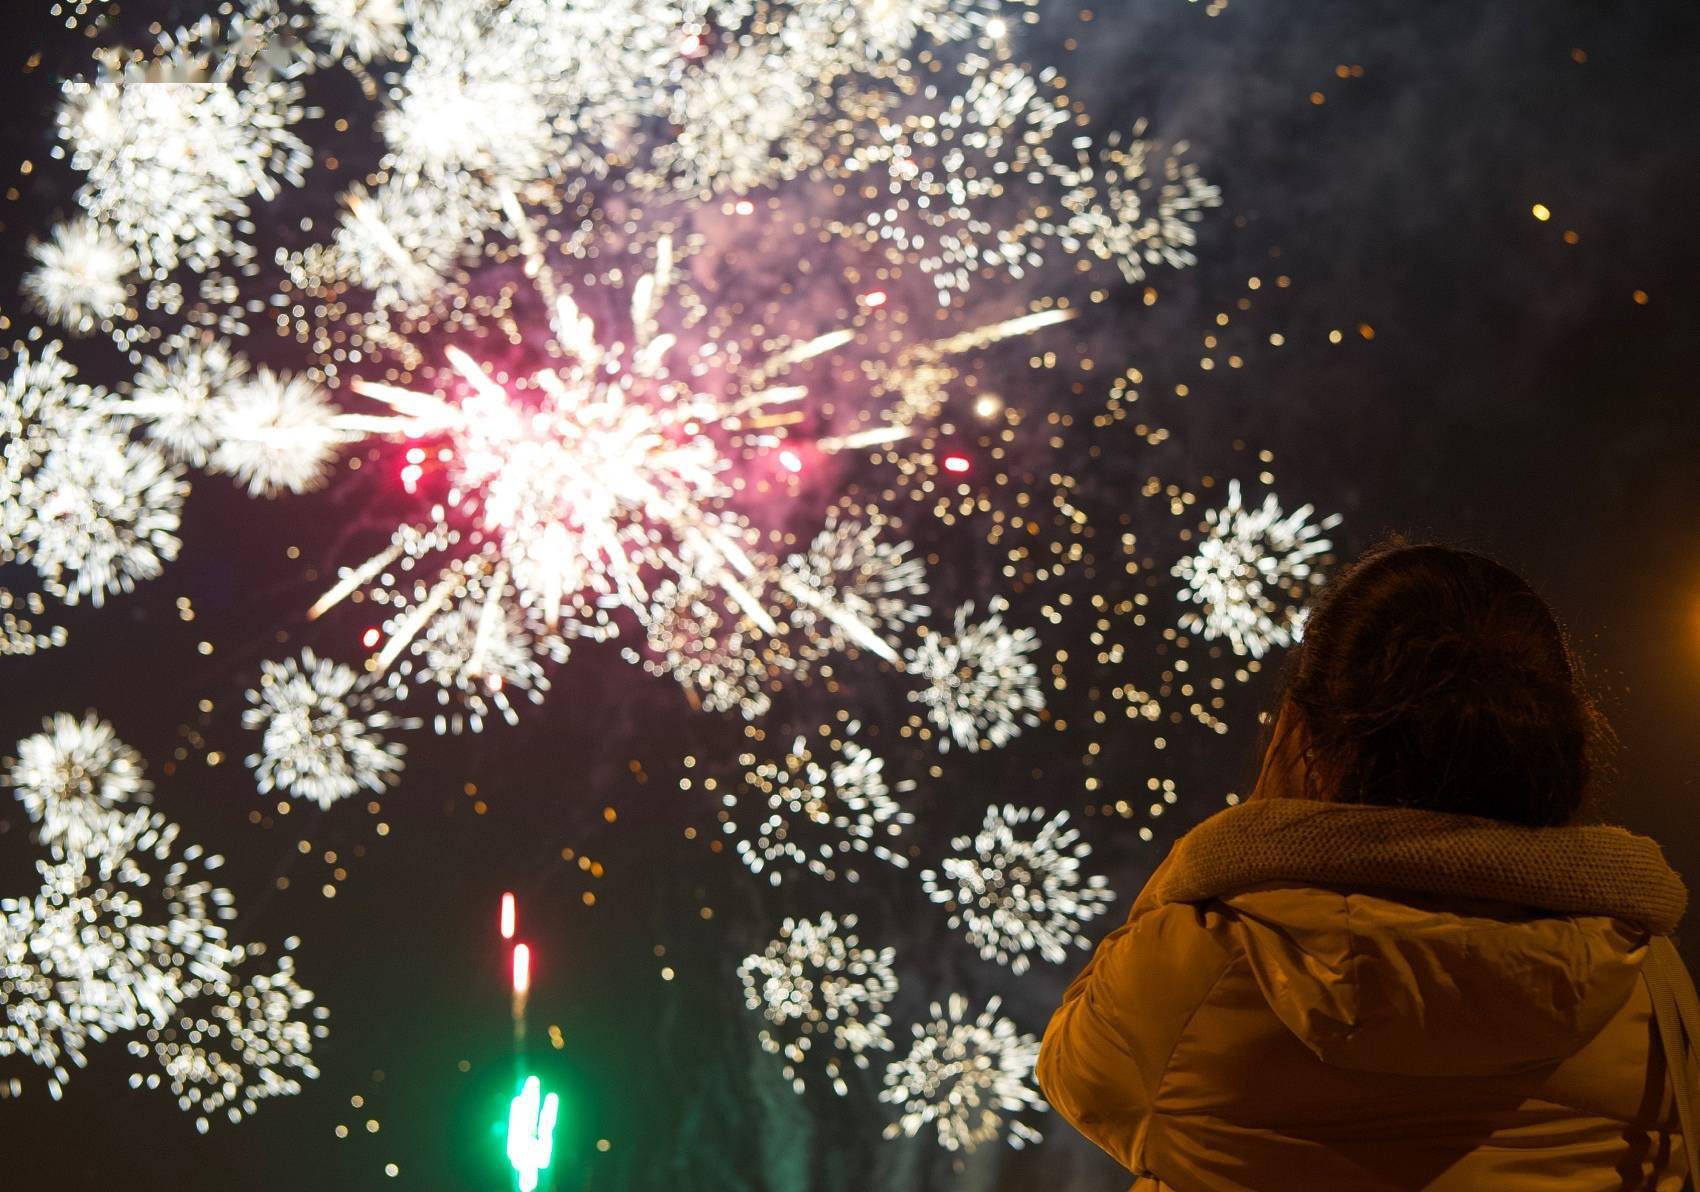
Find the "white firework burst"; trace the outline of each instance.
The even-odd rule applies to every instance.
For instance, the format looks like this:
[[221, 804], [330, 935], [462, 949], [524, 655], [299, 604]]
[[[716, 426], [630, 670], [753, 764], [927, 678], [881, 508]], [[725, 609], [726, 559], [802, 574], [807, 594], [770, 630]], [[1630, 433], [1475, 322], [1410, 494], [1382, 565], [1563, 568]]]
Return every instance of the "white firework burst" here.
[[338, 411], [321, 389], [306, 375], [285, 376], [263, 367], [250, 378], [232, 387], [213, 413], [217, 444], [210, 453], [209, 466], [244, 483], [250, 494], [271, 496], [284, 491], [300, 493], [320, 488], [327, 480], [337, 449], [351, 438], [336, 427]]
[[[439, 708], [433, 724], [436, 732], [482, 731], [488, 717], [498, 713], [509, 725], [519, 722], [512, 698], [522, 696], [537, 705], [551, 685], [544, 663], [565, 663], [571, 651], [563, 635], [542, 625], [535, 615], [519, 606], [512, 588], [499, 576], [492, 580], [470, 577], [440, 611], [428, 611], [429, 594], [420, 583], [414, 601], [399, 609], [384, 625], [384, 636], [408, 641], [407, 656], [389, 672], [389, 684], [403, 695], [410, 680], [435, 689]], [[407, 623], [426, 609], [423, 629], [411, 630]]]
[[299, 185], [311, 155], [292, 128], [306, 113], [298, 80], [273, 75], [263, 61], [251, 69], [221, 45], [217, 24], [208, 20], [163, 39], [149, 65], [65, 82], [58, 122], [60, 135], [69, 145], [71, 167], [87, 175], [77, 199], [86, 212], [130, 248], [153, 277], [182, 264], [203, 271], [238, 251], [237, 224], [248, 215], [251, 198], [269, 200], [278, 193], [280, 180]]
[[385, 740], [384, 732], [403, 725], [388, 712], [375, 707], [370, 688], [352, 669], [304, 650], [299, 659], [263, 663], [259, 686], [246, 692], [250, 706], [243, 712], [243, 727], [263, 733], [260, 751], [246, 759], [262, 792], [278, 789], [296, 798], [310, 799], [324, 809], [362, 789], [376, 793], [398, 780], [405, 746]]
[[914, 1136], [933, 1125], [939, 1144], [950, 1152], [971, 1151], [1002, 1136], [1015, 1149], [1042, 1140], [1039, 1131], [1015, 1115], [1031, 1110], [1042, 1111], [1048, 1108], [1031, 1081], [1039, 1051], [1039, 1041], [999, 1014], [1001, 1000], [994, 996], [976, 1018], [966, 1019], [969, 1003], [962, 994], [951, 994], [947, 1009], [933, 1002], [930, 1022], [913, 1026], [914, 1040], [908, 1054], [893, 1061], [886, 1069], [881, 1100], [898, 1106], [901, 1116], [884, 1130], [887, 1137]]
[[[804, 737], [798, 735], [784, 759], [758, 762], [753, 755], [744, 754], [745, 775], [741, 791], [724, 796], [725, 807], [736, 817], [741, 802], [748, 802], [750, 814], [736, 847], [740, 857], [753, 874], [767, 871], [770, 884], [779, 885], [784, 867], [804, 868], [829, 880], [841, 875], [852, 882], [861, 879], [855, 857], [869, 854], [898, 867], [907, 867], [907, 858], [894, 848], [903, 829], [915, 819], [894, 797], [884, 775], [884, 761], [853, 740], [829, 740], [818, 759]], [[915, 783], [906, 780], [895, 784], [898, 793], [913, 791]], [[736, 818], [725, 823], [728, 832], [740, 832]], [[844, 730], [847, 737], [859, 728], [854, 722]]]
[[120, 408], [141, 418], [144, 433], [172, 458], [193, 467], [205, 467], [218, 445], [222, 421], [227, 415], [231, 395], [247, 373], [247, 362], [221, 339], [184, 338], [175, 345], [167, 357], [148, 356], [133, 383], [131, 393]]
[[34, 357], [27, 347], [16, 347], [13, 368], [0, 392], [0, 560], [11, 561], [24, 528], [33, 520], [34, 512], [27, 488], [45, 453], [98, 418], [106, 395], [76, 381], [76, 369], [62, 357], [60, 344], [49, 341]]
[[128, 296], [125, 278], [139, 266], [134, 253], [105, 227], [84, 216], [55, 226], [48, 241], [33, 244], [29, 250], [38, 264], [24, 275], [22, 291], [45, 317], [79, 335], [124, 313]]
[[399, 0], [305, 0], [312, 14], [312, 29], [317, 38], [326, 43], [331, 54], [338, 57], [346, 55], [362, 63], [394, 58], [405, 50], [405, 15]]
[[[1040, 223], [1043, 233], [1056, 236], [1069, 252], [1084, 250], [1105, 261], [1116, 263], [1129, 284], [1144, 280], [1148, 267], [1160, 265], [1179, 269], [1195, 264], [1196, 227], [1209, 209], [1221, 206], [1221, 190], [1200, 177], [1196, 164], [1180, 160], [1187, 148], [1183, 142], [1165, 154], [1143, 136], [1145, 124], [1138, 124], [1127, 147], [1113, 137], [1092, 164], [1084, 142], [1080, 142], [1080, 163], [1063, 177], [1070, 189], [1061, 203], [1068, 216], [1062, 224]], [[1153, 177], [1152, 166], [1160, 163], [1161, 175]]]
[[803, 632], [812, 650], [843, 651], [853, 645], [868, 649], [885, 658], [895, 657], [885, 638], [896, 635], [928, 614], [930, 608], [916, 599], [928, 592], [924, 562], [909, 555], [911, 544], [883, 540], [874, 524], [851, 519], [840, 519], [835, 510], [805, 552], [791, 555], [784, 564], [779, 587], [796, 602], [789, 621]]
[[1077, 829], [1069, 828], [1066, 810], [1048, 819], [1042, 808], [988, 807], [981, 829], [973, 836], [955, 837], [951, 846], [961, 852], [942, 861], [939, 872], [923, 871], [920, 878], [930, 898], [950, 910], [949, 926], [961, 929], [983, 958], [1007, 965], [1018, 975], [1027, 971], [1034, 952], [1053, 965], [1065, 961], [1069, 946], [1088, 947], [1080, 926], [1105, 913], [1114, 896], [1103, 876], [1082, 877], [1080, 864], [1092, 851]]
[[[4, 588], [0, 588], [0, 656], [27, 656], [63, 645], [68, 639], [68, 631], [62, 626], [53, 626], [39, 631], [31, 618], [41, 616], [47, 609], [39, 592], [28, 592], [20, 599]], [[20, 615], [17, 610], [20, 606], [28, 616]]]
[[1200, 606], [1181, 616], [1180, 627], [1210, 640], [1226, 637], [1235, 653], [1260, 657], [1272, 647], [1289, 646], [1300, 634], [1304, 613], [1302, 601], [1322, 579], [1313, 562], [1333, 548], [1322, 532], [1341, 524], [1337, 514], [1312, 524], [1313, 507], [1308, 504], [1284, 514], [1274, 493], [1267, 494], [1261, 507], [1244, 507], [1238, 481], [1232, 481], [1226, 506], [1206, 513], [1207, 528], [1194, 553], [1177, 561], [1171, 573], [1182, 582], [1179, 599]]
[[848, 70], [862, 70], [875, 63], [893, 62], [906, 54], [922, 36], [934, 42], [958, 41], [971, 35], [1000, 5], [1000, 0], [826, 0], [797, 8], [796, 29], [786, 28], [785, 37], [794, 40], [804, 38], [836, 43], [851, 48], [855, 54], [844, 63]]
[[1018, 279], [1043, 263], [1042, 245], [1032, 244], [1033, 220], [990, 208], [1005, 198], [1008, 178], [1044, 174], [1055, 167], [1048, 143], [1069, 118], [1066, 108], [1057, 106], [1053, 72], [1037, 77], [1007, 62], [975, 76], [965, 92], [955, 95], [941, 107], [931, 105], [880, 120], [871, 136], [846, 158], [847, 171], [883, 176], [886, 204], [841, 227], [844, 233], [894, 247], [933, 280], [941, 303], [966, 290], [976, 275], [989, 268]]
[[62, 712], [44, 722], [42, 731], [18, 742], [16, 757], [7, 761], [4, 779], [37, 827], [38, 839], [46, 846], [76, 854], [85, 853], [111, 820], [111, 814], [133, 804], [150, 803], [152, 785], [144, 776], [141, 755], [119, 740], [111, 724], [89, 713], [80, 720]]
[[848, 1093], [843, 1058], [865, 1070], [872, 1052], [892, 1049], [886, 1005], [897, 995], [898, 982], [892, 967], [894, 949], [863, 947], [854, 931], [857, 916], [847, 915], [841, 920], [826, 912], [817, 921], [786, 919], [763, 953], [748, 955], [737, 968], [749, 1009], [761, 1011], [769, 1024], [758, 1036], [765, 1051], [784, 1057], [784, 1073], [799, 1094], [805, 1090], [805, 1067], [813, 1057], [840, 1097]]
[[410, 0], [406, 7], [412, 52], [393, 105], [380, 116], [379, 129], [390, 149], [390, 162], [396, 172], [433, 181], [471, 173], [493, 187], [511, 189], [547, 174], [552, 164], [553, 126], [546, 100], [548, 79], [533, 51], [533, 31], [524, 26], [517, 9], [461, 0]]
[[293, 280], [306, 289], [347, 281], [370, 290], [377, 309], [421, 301], [439, 292], [460, 255], [494, 223], [497, 212], [486, 189], [457, 174], [432, 182], [405, 175], [391, 178], [371, 190], [356, 188], [345, 197], [343, 215], [330, 246], [313, 246], [285, 262]]
[[[153, 1058], [163, 1072], [163, 1082], [185, 1112], [196, 1114], [197, 1129], [207, 1133], [212, 1115], [221, 1114], [233, 1124], [257, 1110], [260, 1100], [301, 1092], [302, 1081], [319, 1077], [311, 1055], [314, 1040], [327, 1035], [325, 1008], [314, 1005], [314, 993], [298, 984], [292, 956], [282, 956], [274, 968], [239, 980], [240, 974], [266, 953], [263, 944], [232, 947], [225, 973], [189, 981], [182, 1002], [193, 1011], [148, 1032], [147, 1039], [132, 1039], [127, 1048], [135, 1058]], [[131, 1087], [160, 1087], [160, 1074], [135, 1072], [130, 1076]]]
[[625, 650], [626, 660], [639, 663], [652, 675], [671, 677], [680, 684], [692, 702], [711, 712], [737, 712], [749, 721], [767, 714], [772, 702], [772, 688], [781, 681], [794, 681], [807, 673], [808, 666], [788, 651], [780, 640], [765, 636], [750, 618], [732, 606], [723, 591], [690, 574], [664, 579], [653, 588], [644, 624], [647, 653]]
[[17, 558], [32, 563], [48, 590], [70, 605], [86, 597], [98, 608], [109, 594], [132, 591], [138, 581], [155, 578], [178, 553], [181, 507], [190, 488], [180, 472], [150, 445], [133, 441], [111, 423], [89, 422], [53, 445], [22, 487], [29, 513], [17, 535]]
[[688, 76], [672, 95], [668, 121], [678, 130], [675, 140], [657, 148], [654, 159], [672, 187], [687, 194], [742, 193], [795, 176], [818, 161], [822, 150], [805, 134], [827, 108], [819, 84], [821, 64], [816, 57], [751, 47], [712, 59]]
[[1026, 728], [1038, 724], [1037, 713], [1045, 707], [1037, 666], [1031, 655], [1040, 644], [1033, 629], [1007, 629], [998, 610], [983, 621], [969, 624], [975, 610], [972, 601], [956, 610], [954, 635], [932, 632], [906, 654], [907, 668], [925, 685], [910, 693], [910, 699], [923, 705], [930, 720], [940, 731], [940, 750], [948, 750], [952, 741], [969, 751], [1002, 746]]
[[[72, 1068], [85, 1066], [88, 1048], [117, 1034], [146, 1032], [129, 1044], [134, 1055], [157, 1054], [184, 1110], [199, 1113], [198, 1126], [206, 1130], [206, 1114], [220, 1107], [234, 1121], [260, 1097], [299, 1091], [299, 1078], [317, 1075], [309, 1058], [312, 1040], [326, 1033], [301, 1015], [313, 997], [295, 982], [288, 960], [273, 974], [242, 981], [237, 969], [264, 945], [231, 946], [226, 925], [236, 914], [233, 896], [210, 878], [223, 860], [181, 840], [178, 828], [153, 809], [126, 806], [148, 797], [140, 758], [92, 713], [81, 722], [63, 714], [48, 721], [47, 731], [20, 743], [6, 775], [38, 826], [34, 835], [49, 855], [37, 864], [42, 886], [33, 897], [5, 899], [0, 911], [0, 1056], [18, 1055], [46, 1069], [51, 1096], [61, 1098]], [[201, 1087], [190, 1087], [181, 1062], [186, 1054], [200, 1061]], [[161, 1078], [137, 1076], [131, 1083], [158, 1088]]]

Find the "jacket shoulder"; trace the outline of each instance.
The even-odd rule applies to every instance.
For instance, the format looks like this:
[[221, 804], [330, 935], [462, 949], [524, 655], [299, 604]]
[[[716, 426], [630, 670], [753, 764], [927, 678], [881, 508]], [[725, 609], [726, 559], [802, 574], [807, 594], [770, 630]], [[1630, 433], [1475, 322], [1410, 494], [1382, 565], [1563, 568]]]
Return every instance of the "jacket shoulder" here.
[[1194, 1017], [1240, 952], [1223, 916], [1207, 904], [1167, 903], [1137, 907], [1126, 923], [1102, 940], [1086, 969], [1074, 980], [1046, 1032], [1038, 1063], [1038, 1078], [1048, 1100], [1058, 1112], [1130, 1170], [1139, 1171], [1143, 1138], [1170, 1059]]

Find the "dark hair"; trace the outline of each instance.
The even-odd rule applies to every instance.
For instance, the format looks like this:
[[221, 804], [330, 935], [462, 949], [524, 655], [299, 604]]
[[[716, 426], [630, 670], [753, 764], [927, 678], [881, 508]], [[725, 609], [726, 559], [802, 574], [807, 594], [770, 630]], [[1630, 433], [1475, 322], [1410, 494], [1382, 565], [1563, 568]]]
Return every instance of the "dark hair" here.
[[1303, 724], [1305, 786], [1309, 797], [1431, 809], [1535, 826], [1561, 825], [1578, 816], [1587, 787], [1598, 718], [1579, 686], [1567, 642], [1547, 603], [1517, 574], [1488, 558], [1464, 550], [1396, 541], [1374, 548], [1335, 578], [1318, 596], [1290, 665], [1285, 697]]

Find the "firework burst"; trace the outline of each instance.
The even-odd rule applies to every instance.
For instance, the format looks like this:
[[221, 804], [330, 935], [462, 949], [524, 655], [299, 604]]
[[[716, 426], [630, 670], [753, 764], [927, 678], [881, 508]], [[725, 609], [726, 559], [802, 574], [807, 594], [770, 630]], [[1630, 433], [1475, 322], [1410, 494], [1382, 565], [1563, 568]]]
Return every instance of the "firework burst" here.
[[18, 539], [18, 559], [32, 563], [48, 590], [70, 605], [86, 597], [100, 607], [108, 594], [132, 591], [137, 582], [158, 576], [180, 547], [176, 532], [189, 486], [159, 452], [108, 425], [91, 424], [57, 444], [44, 457], [25, 487], [25, 499], [33, 510]]
[[814, 1058], [839, 1096], [849, 1092], [841, 1059], [847, 1057], [858, 1069], [868, 1067], [868, 1052], [892, 1049], [886, 1005], [897, 995], [898, 983], [892, 968], [894, 950], [860, 947], [854, 914], [837, 921], [829, 912], [816, 921], [786, 919], [763, 953], [747, 956], [737, 968], [749, 1009], [761, 1011], [769, 1024], [758, 1036], [765, 1051], [784, 1057], [784, 1073], [800, 1095], [806, 1087], [804, 1068]]
[[243, 715], [243, 727], [263, 733], [260, 751], [246, 758], [262, 792], [279, 789], [295, 798], [310, 799], [324, 809], [362, 789], [378, 793], [399, 779], [405, 746], [385, 740], [385, 731], [402, 725], [389, 713], [375, 707], [369, 685], [349, 668], [305, 650], [299, 659], [263, 663], [259, 686], [246, 692], [249, 705]]
[[125, 313], [128, 292], [124, 278], [138, 267], [134, 253], [102, 225], [88, 218], [77, 218], [57, 226], [48, 241], [32, 245], [30, 250], [38, 264], [24, 276], [23, 291], [43, 316], [75, 333], [84, 333]]
[[351, 437], [336, 428], [337, 411], [322, 390], [306, 375], [284, 376], [262, 367], [251, 378], [235, 384], [212, 417], [217, 443], [208, 457], [211, 469], [228, 474], [246, 486], [250, 494], [271, 496], [284, 491], [299, 493], [319, 488], [326, 482], [337, 449]]
[[8, 762], [4, 778], [37, 828], [39, 838], [44, 845], [79, 854], [87, 850], [116, 810], [151, 801], [152, 784], [144, 777], [141, 755], [119, 740], [113, 726], [90, 713], [80, 720], [62, 712], [46, 721], [42, 731], [18, 742], [16, 757]]
[[[263, 945], [232, 946], [225, 925], [237, 915], [232, 895], [210, 878], [223, 859], [181, 839], [178, 827], [151, 808], [130, 806], [150, 797], [140, 758], [92, 713], [81, 722], [62, 714], [47, 721], [44, 732], [21, 741], [5, 776], [37, 825], [34, 835], [48, 856], [36, 865], [42, 883], [35, 896], [0, 900], [0, 1056], [18, 1055], [48, 1070], [48, 1091], [57, 1100], [90, 1047], [118, 1034], [143, 1032], [170, 1076], [182, 1109], [199, 1114], [197, 1126], [207, 1129], [206, 1113], [221, 1107], [236, 1121], [262, 1096], [297, 1092], [300, 1078], [317, 1075], [308, 1057], [313, 1039], [326, 1033], [323, 1025], [312, 1026], [300, 1015], [313, 996], [295, 983], [288, 961], [273, 975], [243, 980], [238, 973], [248, 955], [263, 952]], [[179, 1037], [219, 1072], [206, 1089], [187, 1089], [174, 1068]], [[151, 1049], [139, 1039], [131, 1042], [132, 1053], [144, 1056]], [[131, 1082], [158, 1088], [160, 1078], [137, 1076]]]
[[1080, 926], [1105, 913], [1114, 897], [1102, 876], [1083, 878], [1079, 867], [1092, 851], [1077, 829], [1069, 828], [1067, 811], [1047, 819], [1041, 808], [989, 807], [978, 833], [953, 839], [952, 846], [961, 854], [944, 859], [938, 872], [924, 870], [920, 878], [930, 898], [950, 910], [950, 927], [962, 929], [983, 958], [1007, 965], [1018, 975], [1027, 971], [1033, 953], [1056, 965], [1067, 959], [1067, 948], [1089, 946]]
[[948, 750], [952, 742], [969, 751], [1001, 746], [1038, 721], [1037, 713], [1045, 707], [1036, 664], [1030, 656], [1039, 643], [1032, 629], [1011, 630], [1004, 626], [1000, 610], [983, 621], [971, 624], [975, 606], [970, 602], [956, 610], [954, 635], [932, 632], [905, 656], [910, 671], [922, 679], [923, 685], [910, 693], [911, 700], [922, 703], [930, 720], [940, 731], [940, 750]]
[[[884, 761], [856, 741], [833, 739], [826, 744], [820, 759], [800, 735], [782, 760], [757, 761], [753, 755], [744, 755], [746, 769], [742, 791], [725, 795], [724, 803], [733, 816], [741, 815], [740, 803], [747, 802], [753, 815], [736, 847], [741, 860], [756, 875], [766, 870], [771, 884], [779, 885], [785, 867], [804, 868], [825, 879], [860, 880], [855, 857], [867, 853], [898, 867], [907, 867], [907, 858], [893, 848], [904, 827], [913, 822], [913, 815], [901, 808], [884, 776]], [[912, 780], [895, 784], [898, 794], [914, 789]], [[740, 832], [736, 818], [725, 821], [728, 832]], [[847, 737], [859, 727], [853, 723], [844, 730]]]
[[993, 997], [977, 1017], [967, 1020], [968, 999], [952, 993], [947, 1008], [933, 1002], [930, 1021], [913, 1026], [914, 1040], [908, 1054], [893, 1061], [886, 1069], [881, 1099], [899, 1107], [900, 1118], [886, 1127], [886, 1137], [913, 1136], [933, 1125], [939, 1144], [947, 1150], [969, 1152], [1002, 1136], [1016, 1150], [1041, 1140], [1039, 1131], [1015, 1115], [1048, 1108], [1031, 1082], [1039, 1051], [1039, 1041], [999, 1014], [1000, 999]]
[[1208, 639], [1225, 638], [1236, 653], [1260, 657], [1273, 646], [1286, 646], [1296, 639], [1303, 625], [1303, 599], [1321, 580], [1313, 562], [1333, 548], [1322, 532], [1340, 524], [1339, 514], [1311, 524], [1313, 507], [1308, 504], [1285, 514], [1273, 493], [1267, 494], [1261, 507], [1244, 507], [1238, 482], [1232, 481], [1226, 506], [1206, 513], [1207, 529], [1194, 554], [1176, 562], [1172, 574], [1183, 582], [1179, 599], [1200, 606], [1182, 615], [1180, 627]]
[[300, 83], [234, 51], [217, 24], [209, 19], [163, 39], [147, 65], [66, 82], [57, 123], [73, 168], [87, 176], [76, 197], [86, 213], [131, 250], [146, 272], [157, 278], [182, 263], [196, 270], [211, 270], [224, 258], [244, 255], [236, 226], [249, 214], [249, 200], [274, 198], [282, 181], [299, 186], [311, 154], [291, 128], [307, 115]]
[[222, 340], [182, 339], [164, 357], [148, 356], [134, 381], [128, 398], [119, 408], [142, 419], [144, 434], [176, 461], [195, 467], [205, 467], [220, 444], [221, 425], [228, 414], [231, 396], [248, 371], [246, 361]]

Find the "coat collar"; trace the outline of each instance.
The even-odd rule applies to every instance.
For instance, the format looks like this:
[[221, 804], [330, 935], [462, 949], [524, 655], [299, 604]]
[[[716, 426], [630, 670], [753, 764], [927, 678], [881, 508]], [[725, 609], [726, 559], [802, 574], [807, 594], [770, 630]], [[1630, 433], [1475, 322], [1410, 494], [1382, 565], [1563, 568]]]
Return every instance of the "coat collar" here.
[[1396, 891], [1510, 903], [1559, 913], [1609, 915], [1666, 935], [1680, 922], [1687, 902], [1686, 888], [1653, 840], [1610, 826], [1526, 828], [1495, 821], [1417, 809], [1273, 798], [1250, 801], [1209, 817], [1179, 841], [1158, 880], [1157, 897], [1160, 902], [1195, 902], [1233, 894], [1257, 885], [1281, 883]]

